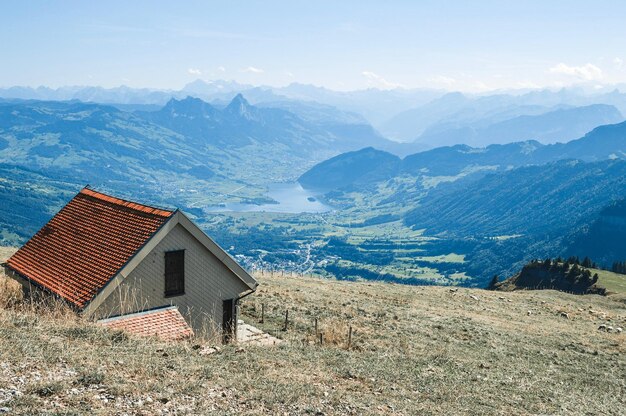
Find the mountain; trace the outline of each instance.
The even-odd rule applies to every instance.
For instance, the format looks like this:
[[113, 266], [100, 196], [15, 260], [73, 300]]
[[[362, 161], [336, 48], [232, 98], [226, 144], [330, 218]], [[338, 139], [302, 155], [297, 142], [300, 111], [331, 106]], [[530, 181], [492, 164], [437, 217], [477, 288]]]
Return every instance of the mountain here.
[[68, 100], [77, 100], [110, 104], [154, 104], [163, 105], [172, 98], [183, 99], [189, 95], [207, 101], [228, 100], [237, 93], [241, 93], [254, 104], [266, 103], [286, 100], [296, 102], [300, 101], [313, 102], [338, 108], [342, 111], [357, 113], [365, 117], [369, 123], [377, 123], [391, 117], [397, 113], [418, 105], [423, 104], [443, 94], [440, 90], [418, 89], [410, 90], [399, 88], [391, 90], [381, 90], [374, 88], [357, 91], [336, 91], [311, 85], [294, 83], [284, 87], [254, 86], [233, 81], [218, 80], [206, 81], [198, 79], [187, 84], [180, 90], [166, 90], [138, 88], [132, 88], [124, 86], [106, 89], [101, 87], [81, 86], [62, 87], [55, 89], [44, 87], [31, 88], [18, 86], [0, 89], [0, 97], [12, 99], [63, 101]]
[[255, 105], [259, 107], [266, 108], [275, 108], [284, 110], [294, 114], [306, 121], [324, 125], [343, 124], [368, 124], [367, 120], [359, 114], [352, 112], [344, 111], [332, 106], [318, 103], [314, 101], [284, 100], [261, 102]]
[[588, 256], [598, 263], [606, 267], [612, 266], [613, 262], [626, 260], [626, 240], [624, 237], [626, 234], [626, 199], [622, 199], [607, 206], [599, 213], [596, 219], [568, 237], [567, 247], [564, 251], [565, 256]]
[[[142, 176], [153, 177], [153, 170], [184, 173], [205, 178], [213, 174], [226, 175], [246, 163], [254, 166], [259, 160], [304, 167], [340, 152], [371, 145], [385, 144], [385, 140], [366, 123], [343, 124], [339, 121], [323, 126], [308, 122], [285, 110], [252, 106], [243, 96], [237, 95], [225, 108], [219, 109], [197, 98], [172, 99], [158, 111], [129, 113], [110, 106], [77, 102], [47, 102], [33, 101], [0, 103], [0, 162], [14, 163], [31, 168], [36, 166], [57, 171], [71, 171], [102, 180], [126, 180], [131, 177], [138, 181]], [[247, 146], [263, 146], [266, 152], [240, 150]], [[242, 161], [233, 163], [233, 157]]]
[[358, 114], [363, 117], [371, 124], [376, 125], [400, 112], [420, 104], [424, 104], [442, 95], [443, 91], [430, 89], [407, 89], [399, 88], [387, 90], [372, 88], [354, 91], [336, 91], [326, 88], [308, 84], [294, 83], [284, 87], [255, 86], [255, 87], [242, 85], [235, 88], [225, 85], [223, 81], [205, 81], [197, 80], [183, 88], [183, 92], [208, 100], [223, 100], [234, 92], [240, 92], [256, 105], [265, 106], [269, 103], [280, 101], [288, 101], [296, 103], [313, 103], [333, 107], [343, 112]]
[[415, 229], [426, 229], [427, 235], [435, 235], [448, 240], [451, 247], [460, 246], [465, 254], [466, 272], [485, 284], [495, 274], [510, 276], [526, 262], [534, 258], [554, 257], [574, 250], [568, 248], [573, 235], [578, 235], [597, 219], [604, 206], [624, 198], [626, 187], [626, 160], [611, 160], [589, 163], [564, 160], [541, 166], [529, 166], [487, 175], [481, 179], [472, 181], [461, 181], [434, 189], [414, 208], [406, 213], [404, 220], [405, 224]]
[[[604, 220], [600, 213], [605, 206], [626, 196], [626, 123], [597, 127], [582, 138], [562, 144], [545, 145], [531, 141], [501, 145], [493, 145], [480, 149], [462, 145], [439, 148], [401, 158], [372, 148], [345, 153], [314, 166], [298, 179], [303, 187], [325, 192], [323, 199], [331, 205], [345, 209], [337, 215], [336, 223], [345, 225], [353, 233], [353, 228], [382, 224], [399, 231], [398, 221], [419, 235], [416, 241], [414, 236], [407, 244], [420, 246], [419, 259], [463, 255], [462, 262], [428, 264], [449, 277], [459, 272], [472, 277], [463, 284], [486, 285], [493, 275], [510, 276], [532, 258], [563, 255], [571, 251], [581, 256], [597, 252], [583, 253], [589, 246], [580, 245], [588, 238], [595, 236], [588, 244], [605, 238], [608, 244], [597, 247], [615, 247], [606, 251], [616, 261], [622, 248], [620, 244], [610, 245], [619, 236], [607, 233], [614, 218]], [[377, 259], [359, 260], [357, 254], [367, 253], [379, 244], [385, 244], [388, 253], [394, 253], [394, 244], [379, 235], [364, 243], [355, 238], [350, 259], [359, 264], [373, 264], [395, 275], [413, 263], [385, 267]], [[393, 261], [405, 258], [399, 251]], [[610, 260], [595, 254], [601, 262]]]
[[400, 157], [369, 147], [356, 151], [342, 154], [316, 165], [301, 176], [298, 181], [303, 187], [320, 190], [328, 190], [342, 188], [349, 186], [357, 187], [384, 180], [397, 174], [401, 161]]
[[109, 106], [76, 102], [26, 102], [18, 103], [0, 104], [0, 136], [2, 143], [0, 153], [0, 162], [33, 169], [44, 170], [53, 175], [70, 175], [83, 182], [117, 184], [125, 187], [131, 184], [154, 184], [155, 180], [171, 178], [171, 174], [189, 175], [190, 179], [205, 179], [214, 175], [222, 165], [220, 159], [226, 157], [218, 148], [208, 152], [200, 152], [177, 133], [146, 121], [134, 115]]
[[[618, 124], [602, 126], [596, 128], [581, 138], [564, 143], [544, 145], [536, 141], [526, 141], [500, 145], [496, 144], [481, 148], [475, 148], [465, 145], [457, 145], [449, 147], [442, 147], [410, 155], [399, 161], [389, 157], [378, 157], [372, 160], [369, 167], [380, 174], [360, 178], [361, 184], [366, 180], [371, 183], [392, 179], [397, 176], [407, 175], [419, 177], [456, 177], [460, 175], [472, 174], [476, 177], [490, 171], [498, 170], [502, 171], [526, 165], [539, 165], [565, 159], [576, 159], [588, 162], [611, 159], [626, 159], [626, 121]], [[336, 167], [340, 165], [345, 173], [358, 167], [360, 154], [349, 153], [345, 155], [339, 155], [334, 158], [332, 164], [323, 162], [301, 176], [301, 185], [321, 189], [332, 189], [338, 183], [336, 179]], [[341, 184], [345, 186], [350, 185], [350, 175]]]
[[566, 229], [583, 222], [592, 214], [596, 214], [609, 202], [622, 198], [626, 189], [626, 161], [621, 160], [586, 163], [570, 160], [564, 160], [545, 165], [521, 167], [507, 172], [491, 174], [470, 183], [464, 183], [434, 190], [422, 200], [420, 206], [407, 213], [404, 222], [415, 228], [426, 228], [433, 234], [450, 233], [460, 236], [475, 235], [492, 236], [537, 234], [560, 228]]
[[142, 88], [134, 88], [123, 86], [108, 89], [103, 87], [83, 86], [74, 86], [62, 87], [55, 89], [41, 86], [36, 88], [24, 87], [13, 87], [0, 89], [0, 96], [9, 99], [37, 100], [46, 101], [61, 101], [78, 100], [86, 102], [94, 102], [110, 104], [155, 104], [162, 105], [172, 97], [183, 95], [179, 92], [168, 90], [162, 90]]
[[[479, 95], [471, 95], [454, 92], [443, 95], [429, 102], [398, 113], [387, 120], [375, 125], [385, 136], [396, 140], [409, 141], [417, 140], [432, 147], [462, 143], [476, 146], [522, 140], [546, 138], [546, 142], [563, 141], [577, 137], [594, 127], [603, 124], [619, 122], [624, 119], [618, 115], [626, 112], [625, 95], [617, 90], [592, 93], [572, 88], [555, 91], [545, 90], [522, 93], [494, 93]], [[537, 116], [556, 111], [557, 113], [549, 117], [527, 120], [540, 123], [533, 129], [524, 124], [524, 119], [515, 121], [518, 117], [529, 116]], [[578, 130], [568, 127], [566, 122], [560, 124], [550, 121], [562, 116], [574, 120], [575, 125], [579, 125]], [[559, 110], [576, 112], [576, 107], [582, 107], [578, 114], [558, 114]], [[592, 108], [596, 104], [602, 104], [616, 108]], [[499, 137], [499, 133], [507, 133], [512, 135], [511, 139]], [[507, 123], [516, 130], [506, 131]], [[560, 130], [565, 136], [556, 136]], [[585, 120], [576, 120], [580, 116]]]
[[444, 94], [442, 90], [428, 89], [409, 89], [399, 88], [383, 90], [372, 88], [354, 91], [335, 91], [322, 87], [298, 83], [293, 83], [285, 87], [272, 89], [275, 93], [293, 100], [306, 101], [312, 101], [333, 106], [343, 110], [360, 114], [376, 127], [396, 114], [418, 105], [424, 104]]
[[370, 126], [362, 120], [344, 122], [340, 120], [330, 121], [320, 124], [314, 119], [310, 121], [304, 120], [293, 113], [280, 108], [270, 107], [259, 107], [251, 105], [241, 94], [237, 94], [228, 105], [220, 109], [197, 98], [188, 97], [182, 100], [171, 99], [159, 112], [139, 112], [138, 115], [151, 122], [167, 128], [183, 135], [198, 145], [207, 144], [223, 147], [240, 147], [253, 144], [268, 144], [285, 146], [298, 155], [303, 157], [318, 154], [330, 154], [371, 145], [383, 145], [387, 141]]
[[[136, 88], [124, 86], [109, 88], [86, 86], [67, 86], [54, 89], [46, 87], [18, 87], [0, 88], [0, 97], [7, 99], [44, 100], [56, 101], [77, 100], [116, 105], [164, 105], [172, 98], [181, 100], [190, 95], [208, 102], [229, 102], [234, 95], [241, 93], [253, 104], [259, 106], [274, 102], [311, 103], [333, 107], [342, 112], [359, 114], [386, 137], [405, 142], [413, 141], [424, 132], [437, 136], [435, 142], [425, 142], [429, 147], [460, 143], [456, 141], [441, 141], [442, 132], [453, 138], [469, 136], [475, 130], [522, 116], [535, 116], [561, 109], [589, 106], [595, 104], [604, 104], [616, 107], [621, 113], [626, 114], [626, 95], [615, 88], [613, 90], [573, 87], [564, 88], [559, 90], [503, 91], [476, 95], [432, 89], [414, 89], [398, 88], [382, 90], [375, 88], [353, 91], [336, 91], [317, 86], [297, 83], [282, 87], [258, 86], [223, 80], [207, 81], [198, 79], [189, 83], [179, 90]], [[541, 139], [531, 136], [519, 135], [509, 141], [524, 139]], [[488, 144], [481, 142], [462, 142], [474, 146]], [[557, 139], [562, 141], [577, 135], [573, 133]], [[543, 131], [549, 140], [553, 140], [550, 131]], [[619, 121], [613, 119], [595, 124]]]
[[483, 120], [458, 126], [453, 123], [445, 123], [427, 128], [415, 141], [422, 144], [442, 146], [461, 143], [476, 147], [480, 147], [495, 143], [507, 143], [532, 139], [542, 143], [565, 142], [580, 137], [597, 126], [620, 122], [624, 119], [622, 115], [614, 106], [600, 104], [590, 106], [559, 109], [536, 115], [526, 114], [489, 124], [493, 120]]
[[[252, 106], [242, 95], [237, 95], [225, 106], [217, 107], [196, 98], [172, 99], [157, 111], [124, 111], [113, 106], [73, 101], [66, 102], [9, 100], [0, 102], [0, 164], [6, 167], [2, 170], [6, 193], [25, 194], [30, 178], [55, 195], [87, 184], [126, 195], [143, 196], [160, 204], [186, 205], [199, 217], [207, 207], [230, 202], [258, 204], [275, 202], [266, 195], [268, 183], [294, 180], [309, 167], [336, 154], [374, 144], [384, 146], [386, 142], [373, 128], [359, 118], [328, 120], [321, 124], [313, 118], [308, 121], [284, 109]], [[30, 231], [45, 210], [45, 199], [25, 199], [25, 204], [33, 203], [29, 210], [40, 215], [23, 220], [23, 228]], [[5, 216], [19, 215], [17, 202]], [[17, 190], [22, 179], [26, 181], [21, 192]]]

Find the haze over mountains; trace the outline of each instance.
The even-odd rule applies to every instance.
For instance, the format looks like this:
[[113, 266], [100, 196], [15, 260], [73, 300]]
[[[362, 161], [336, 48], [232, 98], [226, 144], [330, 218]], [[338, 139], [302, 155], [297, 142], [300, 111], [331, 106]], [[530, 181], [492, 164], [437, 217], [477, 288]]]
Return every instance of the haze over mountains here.
[[[601, 104], [590, 105], [590, 106], [566, 108], [560, 108], [553, 110], [530, 108], [520, 108], [505, 115], [499, 114], [471, 122], [445, 122], [430, 126], [414, 141], [431, 146], [442, 146], [462, 143], [476, 147], [485, 146], [495, 143], [508, 143], [532, 138], [542, 143], [566, 142], [580, 137], [595, 127], [600, 125], [621, 122], [623, 118], [622, 114], [613, 106]], [[512, 118], [504, 118], [512, 116], [517, 113], [523, 114]], [[536, 111], [544, 111], [538, 114], [532, 114]]]
[[239, 92], [251, 103], [257, 106], [282, 108], [297, 113], [296, 108], [304, 106], [309, 114], [311, 107], [325, 106], [324, 114], [336, 113], [364, 119], [387, 138], [398, 141], [418, 143], [411, 150], [463, 143], [475, 146], [534, 139], [544, 143], [563, 142], [579, 137], [596, 126], [622, 121], [626, 108], [626, 95], [617, 90], [587, 90], [580, 87], [571, 87], [558, 90], [540, 90], [501, 92], [473, 95], [430, 89], [405, 89], [399, 88], [388, 90], [370, 89], [358, 91], [342, 92], [309, 85], [294, 83], [284, 87], [255, 86], [224, 80], [209, 81], [195, 80], [179, 90], [156, 90], [122, 87], [107, 89], [99, 87], [63, 87], [55, 89], [43, 87], [15, 87], [0, 89], [0, 96], [9, 99], [67, 100], [114, 104], [122, 109], [156, 110], [173, 98], [181, 100], [190, 95], [218, 105], [225, 105]]
[[[366, 123], [356, 117], [345, 122], [339, 119], [316, 120], [311, 116], [308, 121], [288, 111], [277, 108], [262, 108], [250, 105], [242, 95], [236, 95], [227, 106], [221, 108], [191, 97], [181, 100], [172, 99], [158, 111], [125, 112], [108, 105], [75, 102], [25, 101], [0, 103], [0, 160], [32, 167], [36, 166], [59, 171], [71, 169], [99, 179], [133, 180], [151, 176], [156, 171], [168, 171], [201, 179], [224, 176], [230, 173], [233, 166], [239, 163], [258, 164], [260, 159], [267, 159], [278, 164], [301, 163], [305, 166], [342, 151], [357, 149], [364, 145], [383, 146], [388, 142]], [[258, 147], [264, 149], [246, 158], [243, 148], [254, 149]], [[234, 156], [242, 162], [233, 161]]]
[[[188, 97], [182, 100], [171, 99], [161, 110], [153, 112], [142, 112], [136, 113], [145, 119], [182, 134], [189, 139], [195, 140], [197, 144], [209, 144], [226, 147], [240, 147], [251, 144], [255, 141], [268, 144], [282, 144], [298, 154], [313, 152], [325, 148], [340, 151], [357, 148], [365, 144], [377, 146], [384, 146], [386, 140], [381, 136], [363, 120], [355, 117], [331, 117], [319, 109], [315, 115], [303, 105], [297, 108], [285, 106], [291, 111], [276, 107], [254, 107], [239, 93], [224, 108], [218, 108], [199, 99]], [[305, 117], [298, 117], [297, 112], [305, 113]]]
[[476, 148], [465, 145], [459, 145], [444, 147], [409, 155], [402, 159], [389, 153], [370, 148], [343, 154], [318, 164], [300, 177], [300, 183], [310, 188], [331, 190], [349, 186], [368, 186], [377, 181], [389, 180], [396, 176], [406, 174], [434, 177], [439, 176], [455, 176], [465, 172], [470, 174], [470, 168], [477, 172], [504, 170], [527, 165], [538, 165], [564, 159], [576, 159], [584, 161], [594, 161], [614, 159], [626, 159], [626, 122], [620, 124], [601, 126], [596, 128], [581, 138], [564, 143], [544, 145], [534, 140], [498, 145], [490, 145], [484, 148]]
[[[0, 194], [4, 198], [0, 223], [0, 240], [16, 243], [31, 235], [72, 193], [86, 184], [171, 206], [180, 206], [251, 267], [279, 267], [328, 273], [345, 278], [381, 278], [399, 282], [483, 285], [494, 273], [511, 274], [531, 256], [558, 255], [585, 249], [584, 235], [603, 240], [607, 236], [603, 209], [625, 197], [626, 122], [622, 122], [626, 96], [617, 90], [597, 92], [571, 89], [475, 95], [429, 90], [367, 90], [342, 93], [297, 83], [281, 88], [260, 87], [220, 81], [214, 82], [195, 81], [179, 91], [121, 88], [77, 87], [50, 89], [9, 88], [0, 91]], [[310, 215], [305, 212], [282, 215], [214, 213], [232, 204], [277, 204], [266, 191], [276, 182], [294, 182], [297, 178], [313, 200], [318, 198], [330, 207], [329, 213]], [[622, 254], [618, 247], [597, 261], [613, 261]]]

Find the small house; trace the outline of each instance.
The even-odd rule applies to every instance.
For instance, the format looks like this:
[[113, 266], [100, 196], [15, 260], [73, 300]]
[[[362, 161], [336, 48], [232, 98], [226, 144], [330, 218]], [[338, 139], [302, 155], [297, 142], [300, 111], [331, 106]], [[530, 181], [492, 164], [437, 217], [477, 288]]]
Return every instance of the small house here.
[[[196, 334], [219, 335], [227, 342], [236, 334], [238, 303], [240, 299], [254, 292], [258, 284], [255, 279], [209, 237], [181, 211], [156, 208], [107, 195], [85, 187], [4, 264], [6, 274], [20, 282], [26, 292], [46, 293], [62, 299], [84, 316], [110, 326], [142, 331], [167, 332], [166, 339], [188, 334], [188, 330], [179, 318], [183, 318]], [[175, 333], [169, 333], [173, 325], [180, 330]]]

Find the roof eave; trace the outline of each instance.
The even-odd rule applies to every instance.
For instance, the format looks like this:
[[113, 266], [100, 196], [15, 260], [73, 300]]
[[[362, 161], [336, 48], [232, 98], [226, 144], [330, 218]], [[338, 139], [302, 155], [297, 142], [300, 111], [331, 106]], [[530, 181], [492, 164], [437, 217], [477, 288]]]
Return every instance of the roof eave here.
[[11, 273], [5, 273], [10, 277], [17, 281], [16, 276], [20, 279], [39, 290], [46, 293], [63, 302], [75, 311], [80, 313], [86, 306], [86, 304], [82, 306], [79, 304], [69, 299], [54, 291], [46, 286], [39, 283], [30, 278], [11, 267], [7, 262], [0, 264], [5, 270], [5, 272], [8, 270]]
[[221, 247], [203, 231], [181, 211], [178, 211], [179, 223], [188, 231], [214, 255], [234, 274], [251, 290], [255, 291], [259, 284], [257, 280], [244, 269]]

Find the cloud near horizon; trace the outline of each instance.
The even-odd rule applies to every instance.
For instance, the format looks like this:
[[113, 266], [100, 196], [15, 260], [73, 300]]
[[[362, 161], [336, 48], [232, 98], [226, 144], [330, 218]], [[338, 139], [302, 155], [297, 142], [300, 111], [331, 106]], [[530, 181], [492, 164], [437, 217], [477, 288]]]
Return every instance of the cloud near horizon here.
[[253, 66], [248, 66], [248, 67], [242, 70], [242, 72], [255, 73], [261, 73], [265, 72], [261, 69]]
[[197, 76], [202, 75], [202, 71], [200, 69], [194, 68], [189, 68], [187, 72], [188, 72], [188, 74]]
[[451, 86], [457, 83], [457, 80], [454, 78], [441, 75], [440, 75], [428, 79], [427, 81], [431, 83], [447, 86]]
[[584, 80], [589, 81], [595, 81], [603, 79], [603, 71], [598, 67], [590, 63], [580, 66], [569, 66], [564, 63], [560, 63], [555, 66], [550, 68], [549, 72], [556, 74], [571, 76]]
[[369, 71], [362, 71], [361, 73], [367, 80], [369, 87], [377, 87], [383, 89], [392, 89], [404, 87], [401, 83], [394, 83], [387, 80], [381, 76], [373, 72]]

